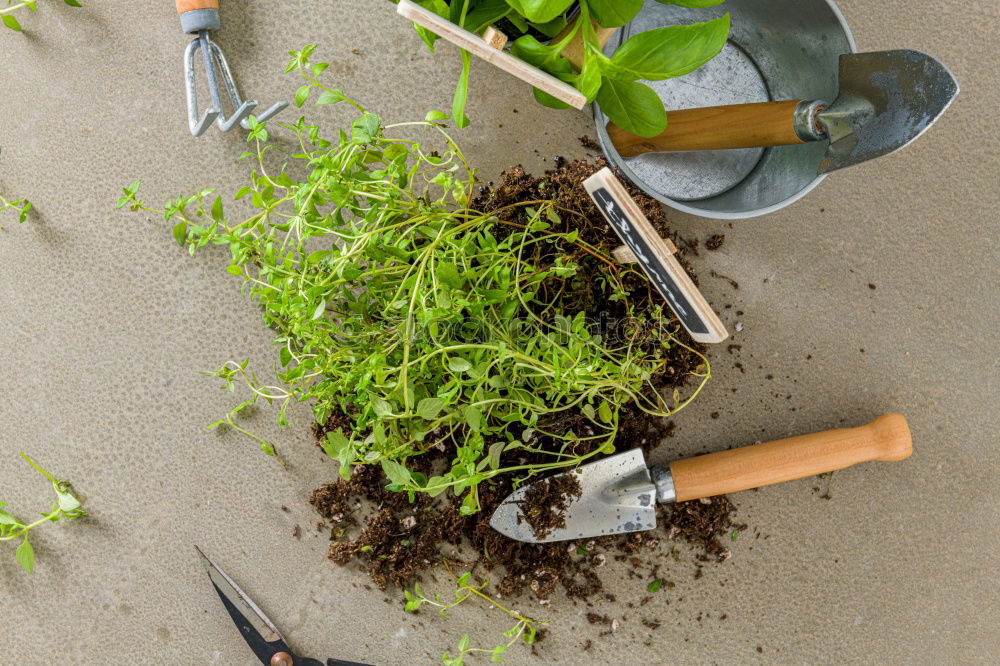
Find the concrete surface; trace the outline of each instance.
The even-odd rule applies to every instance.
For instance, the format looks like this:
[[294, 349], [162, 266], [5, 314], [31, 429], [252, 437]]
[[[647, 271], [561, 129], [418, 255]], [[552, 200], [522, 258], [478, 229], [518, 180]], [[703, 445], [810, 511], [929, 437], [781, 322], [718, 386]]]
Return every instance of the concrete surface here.
[[[91, 2], [82, 10], [43, 0], [37, 14], [22, 17], [27, 34], [0, 31], [0, 192], [34, 200], [38, 215], [20, 228], [10, 215], [0, 220], [0, 497], [25, 516], [48, 506], [49, 488], [16, 454], [23, 449], [87, 495], [92, 520], [38, 530], [36, 574], [20, 573], [10, 544], [0, 544], [0, 662], [14, 664], [248, 664], [254, 661], [199, 569], [192, 544], [203, 546], [258, 600], [302, 653], [394, 664], [431, 662], [468, 630], [482, 646], [505, 628], [498, 613], [470, 604], [451, 618], [404, 616], [398, 594], [367, 589], [363, 576], [328, 563], [305, 496], [335, 472], [311, 444], [306, 411], [295, 411], [294, 427], [279, 434], [265, 411], [252, 424], [279, 442], [291, 465], [286, 472], [242, 437], [203, 430], [236, 399], [196, 372], [250, 355], [263, 371], [270, 366], [269, 336], [215, 252], [189, 259], [155, 218], [112, 211], [120, 186], [142, 176], [150, 202], [218, 184], [234, 190], [245, 178], [240, 132], [189, 137], [184, 119], [181, 59], [186, 40], [167, 1]], [[819, 498], [813, 478], [735, 497], [741, 519], [769, 537], [736, 541], [731, 560], [694, 581], [690, 562], [667, 565], [676, 586], [639, 611], [626, 606], [646, 595], [643, 584], [608, 566], [618, 603], [598, 608], [621, 621], [617, 634], [599, 639], [578, 606], [561, 599], [531, 610], [554, 626], [535, 660], [513, 652], [511, 663], [744, 663], [995, 663], [998, 658], [997, 345], [997, 156], [995, 71], [997, 3], [844, 0], [840, 4], [863, 50], [906, 47], [935, 53], [954, 70], [962, 84], [961, 97], [929, 133], [901, 154], [835, 174], [804, 200], [768, 218], [725, 224], [675, 214], [677, 227], [693, 238], [726, 233], [726, 245], [696, 261], [706, 293], [730, 326], [742, 321], [739, 357], [715, 350], [714, 380], [699, 401], [676, 419], [678, 434], [663, 454], [678, 455], [868, 420], [888, 410], [902, 410], [911, 421], [916, 453], [908, 462], [863, 465], [834, 475], [829, 502]], [[226, 3], [220, 37], [245, 91], [266, 103], [293, 94], [294, 77], [280, 74], [288, 49], [316, 41], [341, 86], [382, 114], [403, 121], [447, 105], [458, 58], [450, 46], [431, 57], [386, 1], [289, 0], [265, 3]], [[593, 129], [586, 115], [545, 110], [532, 103], [527, 88], [478, 63], [473, 74], [472, 126], [460, 139], [487, 176], [514, 162], [542, 170], [552, 156], [581, 154], [577, 138]], [[347, 118], [345, 109], [309, 112], [331, 128]], [[739, 281], [739, 291], [706, 274], [712, 268]], [[645, 617], [664, 622], [655, 632], [640, 624]], [[295, 523], [305, 527], [301, 541], [290, 537]]]

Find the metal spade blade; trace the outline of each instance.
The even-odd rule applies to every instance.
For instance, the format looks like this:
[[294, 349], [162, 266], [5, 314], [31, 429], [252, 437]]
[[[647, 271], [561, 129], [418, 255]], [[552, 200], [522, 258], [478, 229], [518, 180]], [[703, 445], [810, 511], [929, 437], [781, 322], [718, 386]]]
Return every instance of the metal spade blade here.
[[496, 510], [490, 523], [493, 528], [510, 538], [527, 542], [553, 541], [609, 535], [653, 529], [656, 525], [655, 509], [657, 501], [657, 492], [644, 459], [641, 449], [633, 449], [563, 473], [575, 475], [581, 486], [581, 494], [570, 502], [565, 511], [566, 527], [555, 529], [540, 540], [532, 527], [523, 517], [520, 507], [530, 486], [524, 485], [509, 495]]
[[894, 50], [841, 55], [839, 62], [839, 95], [835, 102], [817, 114], [816, 120], [830, 138], [830, 145], [818, 169], [818, 173], [826, 173], [891, 153], [909, 144], [929, 128], [952, 102], [959, 92], [959, 84], [945, 65], [931, 55], [911, 50]]

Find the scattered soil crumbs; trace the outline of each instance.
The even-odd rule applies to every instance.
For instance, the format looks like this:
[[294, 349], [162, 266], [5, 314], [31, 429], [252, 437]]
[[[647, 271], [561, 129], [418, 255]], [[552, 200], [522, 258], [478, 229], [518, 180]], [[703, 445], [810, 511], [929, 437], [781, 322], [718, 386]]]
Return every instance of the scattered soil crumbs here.
[[726, 495], [657, 507], [660, 513], [658, 522], [666, 531], [669, 539], [682, 539], [703, 551], [699, 558], [702, 562], [714, 559], [720, 562], [730, 559], [731, 551], [720, 541], [723, 537], [730, 538], [734, 531], [741, 532], [747, 529], [747, 524], [738, 524], [733, 521], [735, 507]]
[[713, 251], [717, 250], [723, 246], [725, 239], [725, 235], [720, 234], [716, 234], [709, 237], [705, 242], [705, 246], [707, 250]]
[[532, 483], [521, 502], [518, 523], [524, 520], [531, 526], [533, 532], [538, 539], [544, 539], [555, 530], [566, 527], [566, 510], [573, 500], [581, 496], [581, 486], [575, 472], [560, 474]]
[[[354, 466], [350, 480], [339, 480], [316, 489], [310, 499], [330, 533], [329, 558], [338, 564], [355, 566], [369, 575], [378, 588], [409, 587], [418, 579], [436, 580], [446, 562], [453, 571], [471, 571], [480, 581], [489, 571], [490, 593], [503, 597], [530, 595], [544, 602], [560, 589], [574, 601], [615, 601], [615, 596], [604, 590], [598, 572], [612, 561], [623, 564], [639, 591], [673, 559], [680, 560], [675, 546], [664, 546], [665, 538], [684, 540], [700, 550], [699, 562], [722, 562], [730, 556], [722, 541], [729, 530], [745, 528], [732, 522], [733, 505], [724, 497], [660, 507], [660, 528], [647, 532], [577, 541], [531, 544], [511, 540], [489, 527], [492, 513], [513, 489], [510, 479], [499, 477], [481, 483], [478, 489], [481, 512], [467, 517], [460, 514], [461, 499], [447, 493], [434, 498], [418, 494], [411, 504], [406, 494], [388, 491], [380, 466]], [[608, 256], [620, 243], [580, 183], [607, 164], [602, 160], [556, 161], [556, 168], [537, 179], [518, 167], [505, 172], [498, 183], [482, 188], [473, 207], [511, 223], [523, 224], [525, 212], [510, 204], [541, 199], [555, 199], [567, 231], [578, 230], [580, 239]], [[569, 483], [534, 483], [529, 500], [528, 521], [539, 536], [565, 525], [564, 507], [580, 493], [579, 482], [568, 474]], [[565, 286], [566, 305], [612, 322], [626, 320], [628, 313], [621, 301], [609, 302], [592, 289], [588, 276], [602, 270], [603, 262], [582, 251], [571, 258], [579, 264], [581, 279]], [[647, 454], [673, 432], [674, 423], [650, 417], [637, 409], [622, 409], [617, 444], [620, 451], [640, 445]], [[676, 344], [667, 349], [661, 369], [650, 380], [659, 392], [682, 386], [701, 358]], [[660, 204], [626, 182], [626, 186], [656, 230], [679, 248], [678, 258], [686, 268], [684, 254], [696, 251], [697, 243], [685, 240], [672, 230]], [[540, 432], [562, 432], [587, 426], [585, 416], [566, 410], [535, 429], [534, 447], [542, 450], [549, 444]], [[451, 463], [451, 453], [433, 445], [423, 454], [407, 459], [410, 468], [429, 475]], [[628, 271], [621, 278], [637, 304], [660, 302], [660, 296], [640, 276]], [[327, 423], [313, 427], [318, 440], [334, 429], [350, 429], [350, 415], [333, 413]], [[537, 463], [540, 455], [521, 449], [505, 453], [504, 465]], [[587, 621], [609, 626], [618, 622], [592, 612]], [[680, 329], [677, 335], [690, 348], [705, 350]]]

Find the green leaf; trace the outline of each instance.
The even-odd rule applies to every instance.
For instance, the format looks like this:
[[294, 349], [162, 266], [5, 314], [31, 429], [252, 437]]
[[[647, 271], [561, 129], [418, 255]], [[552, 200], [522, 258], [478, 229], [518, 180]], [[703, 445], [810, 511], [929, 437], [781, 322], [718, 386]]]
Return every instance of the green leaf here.
[[655, 579], [647, 585], [647, 591], [651, 593], [658, 591], [664, 583], [663, 579]]
[[673, 5], [690, 8], [704, 8], [718, 5], [723, 3], [726, 0], [657, 0], [659, 3], [664, 4]]
[[465, 109], [467, 101], [469, 79], [471, 66], [471, 56], [467, 51], [463, 50], [461, 54], [462, 67], [453, 98], [453, 103], [451, 116], [454, 120], [455, 124], [458, 128], [466, 128], [469, 124], [469, 120], [465, 113]]
[[580, 74], [573, 79], [572, 83], [577, 89], [587, 97], [588, 102], [592, 102], [595, 98], [602, 84], [601, 75], [602, 70], [597, 58], [588, 58], [585, 62], [584, 67]]
[[432, 110], [427, 112], [425, 116], [425, 121], [435, 123], [439, 123], [452, 117], [447, 113], [437, 110]]
[[665, 130], [667, 123], [666, 112], [658, 95], [649, 86], [636, 82], [613, 79], [604, 77], [596, 99], [601, 109], [613, 123], [631, 133], [646, 137], [656, 136]]
[[411, 472], [403, 465], [394, 461], [383, 459], [381, 465], [383, 471], [392, 484], [403, 486], [408, 485], [411, 481]]
[[23, 523], [18, 519], [11, 514], [5, 511], [0, 510], [0, 524], [15, 525], [22, 525]]
[[496, 470], [500, 468], [501, 460], [501, 455], [505, 447], [505, 443], [501, 441], [502, 442], [495, 442], [490, 446], [488, 456], [488, 465], [492, 470]]
[[179, 246], [183, 246], [185, 242], [187, 233], [187, 223], [183, 221], [178, 223], [173, 227], [172, 232], [173, 237]]
[[371, 403], [373, 410], [377, 416], [382, 417], [390, 415], [393, 411], [390, 403], [382, 398], [376, 396], [371, 399]]
[[471, 7], [465, 19], [463, 27], [472, 32], [477, 33], [484, 29], [487, 25], [495, 22], [508, 15], [512, 9], [506, 0], [482, 0], [477, 3], [472, 3], [476, 6]]
[[462, 373], [471, 369], [472, 365], [469, 361], [461, 357], [455, 356], [448, 357], [448, 366], [451, 371], [458, 373]]
[[354, 459], [354, 443], [346, 437], [339, 430], [327, 432], [325, 440], [321, 440], [320, 444], [326, 454], [332, 459], [338, 461], [339, 465], [339, 475], [345, 480], [350, 478], [350, 465]]
[[315, 105], [324, 105], [335, 104], [345, 100], [346, 96], [342, 91], [338, 89], [323, 91], [315, 103]]
[[316, 305], [310, 319], [314, 320], [318, 319], [323, 316], [326, 309], [326, 300], [322, 300]]
[[532, 22], [545, 23], [550, 21], [560, 16], [572, 5], [574, 0], [507, 0], [508, 4], [515, 10], [528, 20]]
[[370, 143], [378, 136], [381, 125], [380, 120], [375, 114], [365, 112], [361, 117], [354, 121], [352, 125], [352, 140], [359, 143]]
[[427, 420], [431, 420], [437, 417], [445, 406], [445, 402], [442, 398], [432, 397], [421, 399], [417, 404], [416, 411], [419, 416]]
[[338, 430], [328, 432], [324, 440], [320, 441], [321, 447], [328, 456], [333, 459], [339, 459], [345, 448], [350, 447], [350, 441]]
[[17, 561], [25, 571], [29, 574], [33, 572], [35, 558], [33, 549], [26, 536], [14, 553]]
[[473, 490], [467, 494], [460, 507], [459, 511], [461, 515], [472, 515], [478, 512], [481, 508], [478, 499], [478, 494]]
[[633, 19], [643, 6], [643, 0], [587, 0], [593, 18], [603, 27], [618, 27], [624, 25]]
[[308, 98], [312, 88], [311, 83], [298, 88], [294, 96], [294, 102], [296, 106], [300, 108], [304, 105]]
[[82, 4], [76, 0], [64, 0], [65, 4], [72, 7], [82, 7]]
[[613, 422], [613, 416], [612, 411], [608, 402], [606, 401], [602, 401], [598, 409], [598, 415], [603, 422], [610, 424]]
[[9, 15], [5, 15], [0, 18], [5, 26], [15, 31], [21, 32], [22, 29], [19, 23], [13, 16]]
[[640, 33], [631, 37], [612, 56], [609, 74], [617, 78], [656, 80], [678, 77], [693, 71], [715, 57], [724, 46], [728, 37], [730, 26], [730, 15], [726, 14], [719, 18], [705, 22], [659, 28]]
[[60, 510], [66, 513], [72, 513], [78, 511], [81, 507], [81, 502], [76, 497], [69, 493], [60, 491], [57, 490], [57, 502]]
[[483, 418], [480, 410], [475, 405], [467, 405], [463, 410], [463, 414], [465, 421], [471, 430], [476, 433], [480, 432]]
[[453, 289], [457, 290], [462, 288], [464, 284], [464, 280], [460, 273], [458, 268], [455, 264], [448, 262], [441, 262], [436, 265], [435, 274], [436, 278]]
[[534, 66], [542, 68], [551, 73], [573, 74], [573, 68], [569, 60], [560, 55], [559, 47], [555, 45], [542, 44], [532, 35], [525, 35], [515, 40], [511, 45], [511, 54]]
[[223, 219], [223, 206], [221, 196], [217, 196], [211, 207], [211, 216], [214, 221], [221, 222]]

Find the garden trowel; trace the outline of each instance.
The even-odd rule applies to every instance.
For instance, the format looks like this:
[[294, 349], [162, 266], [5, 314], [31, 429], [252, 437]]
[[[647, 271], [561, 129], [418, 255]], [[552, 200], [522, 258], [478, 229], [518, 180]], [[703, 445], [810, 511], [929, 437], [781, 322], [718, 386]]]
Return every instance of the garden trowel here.
[[493, 514], [490, 526], [508, 537], [525, 542], [543, 542], [596, 537], [654, 529], [656, 525], [656, 504], [686, 501], [763, 486], [833, 471], [866, 461], [896, 461], [905, 459], [911, 454], [912, 444], [907, 422], [901, 414], [892, 413], [861, 427], [833, 430], [763, 443], [694, 457], [651, 468], [647, 466], [641, 449], [636, 448], [577, 468], [562, 474], [575, 476], [580, 486], [580, 495], [567, 499], [564, 512], [565, 526], [546, 531], [540, 539], [520, 508], [532, 484], [523, 486], [509, 495]]
[[912, 142], [932, 125], [959, 93], [958, 82], [944, 64], [930, 55], [912, 50], [894, 50], [841, 55], [839, 62], [839, 95], [832, 103], [816, 100], [797, 100], [721, 106], [669, 111], [667, 129], [658, 136], [647, 138], [632, 134], [612, 124], [607, 127], [609, 137], [623, 158], [653, 152], [712, 150], [799, 144], [812, 141], [829, 140], [829, 147], [818, 168], [820, 174], [843, 168], [891, 153]]

